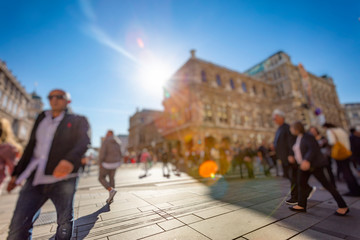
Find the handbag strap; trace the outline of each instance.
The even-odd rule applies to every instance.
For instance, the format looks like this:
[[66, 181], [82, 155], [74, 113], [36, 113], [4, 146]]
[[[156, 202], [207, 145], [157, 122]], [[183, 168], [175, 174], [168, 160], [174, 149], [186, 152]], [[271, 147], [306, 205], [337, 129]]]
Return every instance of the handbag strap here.
[[338, 141], [339, 143], [339, 140], [337, 136], [333, 130], [330, 130], [334, 136], [337, 144]]

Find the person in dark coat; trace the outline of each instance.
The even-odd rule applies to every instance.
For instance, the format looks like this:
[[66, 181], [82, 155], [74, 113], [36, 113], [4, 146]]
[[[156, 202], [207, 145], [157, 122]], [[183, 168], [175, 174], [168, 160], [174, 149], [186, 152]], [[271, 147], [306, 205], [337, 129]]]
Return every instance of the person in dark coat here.
[[274, 145], [277, 157], [281, 160], [282, 165], [283, 169], [283, 177], [289, 178], [291, 185], [291, 195], [290, 199], [286, 200], [286, 203], [290, 205], [296, 205], [298, 197], [297, 182], [297, 173], [298, 167], [296, 163], [294, 158], [294, 154], [292, 148], [295, 142], [295, 137], [291, 134], [289, 125], [285, 121], [285, 113], [278, 109], [273, 112], [273, 119], [275, 123], [279, 126], [276, 132], [274, 141]]
[[357, 170], [360, 174], [360, 126], [357, 127], [351, 131], [350, 140], [350, 142], [352, 154], [351, 158], [353, 162], [356, 167]]
[[78, 171], [81, 165], [81, 160], [90, 145], [90, 127], [86, 118], [82, 116], [69, 113], [67, 106], [70, 101], [70, 95], [63, 90], [57, 89], [50, 92], [48, 98], [51, 106], [51, 110], [40, 113], [36, 120], [30, 136], [30, 139], [20, 160], [13, 171], [12, 176], [7, 188], [10, 193], [14, 188], [25, 180], [26, 181], [19, 195], [11, 223], [9, 229], [8, 240], [31, 239], [33, 224], [39, 215], [42, 205], [49, 199], [54, 203], [57, 213], [57, 222], [58, 226], [55, 235], [55, 239], [71, 239], [73, 230], [74, 220], [74, 210], [73, 205], [78, 179]]
[[296, 142], [293, 147], [294, 152], [296, 161], [299, 166], [298, 181], [298, 189], [299, 193], [298, 204], [290, 208], [291, 211], [306, 212], [307, 207], [308, 189], [309, 188], [308, 181], [312, 174], [322, 185], [327, 191], [329, 191], [337, 203], [338, 204], [338, 208], [335, 213], [337, 215], [343, 216], [347, 214], [349, 210], [344, 200], [335, 188], [326, 177], [324, 174], [324, 170], [328, 163], [327, 161], [321, 152], [319, 145], [314, 136], [308, 133], [306, 133], [303, 124], [300, 122], [296, 122], [291, 125], [291, 131], [293, 135], [297, 136]]

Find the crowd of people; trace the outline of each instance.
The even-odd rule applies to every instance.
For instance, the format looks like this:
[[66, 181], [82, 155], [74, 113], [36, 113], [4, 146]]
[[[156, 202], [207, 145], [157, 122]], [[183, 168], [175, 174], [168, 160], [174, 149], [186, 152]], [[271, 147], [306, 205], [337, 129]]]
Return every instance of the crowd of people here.
[[[337, 189], [337, 181], [345, 181], [349, 190], [346, 196], [360, 196], [360, 187], [354, 174], [353, 167], [360, 173], [360, 128], [352, 129], [350, 136], [345, 130], [330, 123], [325, 123], [321, 130], [313, 126], [306, 130], [302, 122], [295, 122], [290, 125], [285, 122], [285, 113], [276, 109], [273, 114], [273, 119], [278, 128], [272, 142], [264, 141], [256, 147], [253, 142], [232, 145], [229, 139], [223, 139], [218, 146], [211, 144], [202, 151], [182, 151], [177, 147], [165, 147], [155, 152], [144, 148], [133, 157], [133, 162], [143, 167], [144, 171], [140, 178], [148, 176], [148, 170], [154, 162], [161, 161], [163, 165], [163, 176], [169, 178], [172, 173], [179, 177], [182, 170], [195, 175], [203, 163], [209, 160], [218, 164], [217, 177], [223, 177], [230, 173], [234, 174], [238, 171], [241, 178], [245, 175], [251, 179], [256, 177], [255, 168], [261, 169], [265, 176], [281, 175], [290, 181], [290, 198], [286, 200], [292, 211], [307, 212], [307, 201], [317, 189], [309, 184], [309, 179], [312, 174], [333, 197], [339, 206], [335, 214], [341, 216], [348, 214], [350, 210]], [[24, 149], [15, 139], [10, 123], [5, 119], [0, 119], [0, 185], [6, 177], [6, 172], [12, 176], [6, 188], [9, 193], [17, 186], [23, 184], [9, 228], [8, 239], [31, 239], [33, 224], [39, 215], [42, 205], [49, 199], [55, 204], [58, 225], [55, 235], [55, 239], [70, 239], [73, 231], [74, 210], [73, 205], [80, 169], [86, 169], [89, 159], [84, 156], [90, 145], [90, 125], [85, 117], [69, 112], [67, 107], [71, 100], [70, 96], [65, 90], [55, 89], [49, 93], [48, 98], [51, 109], [40, 113], [35, 122], [28, 143]], [[99, 181], [109, 193], [106, 203], [111, 204], [116, 193], [115, 186], [115, 174], [123, 159], [120, 140], [109, 129], [99, 152]], [[336, 164], [336, 174], [332, 171], [334, 163]]]

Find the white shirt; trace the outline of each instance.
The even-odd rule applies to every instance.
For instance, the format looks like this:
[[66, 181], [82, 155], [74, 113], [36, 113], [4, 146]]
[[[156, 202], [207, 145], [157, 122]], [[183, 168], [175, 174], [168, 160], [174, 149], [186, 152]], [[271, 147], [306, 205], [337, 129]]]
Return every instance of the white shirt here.
[[302, 135], [298, 135], [295, 143], [293, 146], [293, 149], [296, 161], [299, 165], [301, 164], [303, 160], [302, 157], [300, 146], [302, 138]]
[[29, 164], [22, 174], [21, 173], [17, 179], [16, 183], [19, 184], [30, 176], [32, 172], [36, 169], [36, 173], [33, 180], [33, 186], [41, 184], [49, 184], [64, 180], [73, 177], [77, 176], [76, 172], [63, 178], [56, 178], [51, 175], [45, 175], [45, 169], [48, 159], [50, 150], [53, 140], [56, 131], [58, 126], [64, 117], [65, 113], [64, 111], [57, 117], [53, 119], [51, 111], [45, 111], [45, 118], [40, 122], [36, 131], [36, 143], [33, 154]]
[[102, 167], [106, 169], [111, 170], [118, 168], [121, 164], [121, 162], [116, 162], [112, 163], [102, 162]]
[[[350, 143], [349, 136], [346, 131], [341, 128], [330, 128], [332, 129], [328, 129], [326, 133], [327, 133], [327, 138], [330, 145], [334, 145], [336, 142], [336, 138], [337, 138], [339, 142], [341, 142], [344, 146], [346, 148], [349, 150], [350, 150]], [[334, 134], [336, 134], [336, 137], [335, 136]]]

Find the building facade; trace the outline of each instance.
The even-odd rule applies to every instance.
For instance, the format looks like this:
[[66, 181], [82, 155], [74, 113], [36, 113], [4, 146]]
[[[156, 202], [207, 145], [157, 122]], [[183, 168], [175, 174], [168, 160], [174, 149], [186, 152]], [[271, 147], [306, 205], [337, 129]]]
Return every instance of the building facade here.
[[348, 118], [349, 127], [360, 127], [360, 103], [347, 103], [349, 104], [344, 104], [344, 107], [346, 112], [347, 120]]
[[155, 145], [165, 140], [167, 144], [158, 145], [175, 147], [182, 152], [187, 152], [208, 149], [215, 146], [220, 146], [224, 141], [242, 145], [250, 143], [254, 146], [263, 141], [272, 142], [277, 128], [274, 124], [272, 118], [272, 113], [276, 108], [286, 112], [286, 121], [290, 123], [300, 119], [307, 126], [313, 125], [320, 126], [326, 121], [347, 128], [345, 112], [339, 101], [333, 80], [327, 76], [317, 76], [306, 71], [302, 64], [294, 65], [289, 56], [283, 52], [278, 52], [243, 73], [238, 72], [198, 58], [192, 49], [190, 59], [168, 80], [164, 91], [163, 112], [146, 110], [135, 114], [130, 118], [129, 141], [129, 149], [136, 150], [141, 149], [141, 147]]
[[290, 56], [284, 52], [280, 51], [271, 56], [253, 67], [244, 72], [246, 74], [268, 84], [275, 90], [275, 97], [273, 100], [273, 104], [287, 113], [290, 122], [297, 120], [301, 120], [307, 125], [322, 125], [325, 121], [347, 128], [347, 123], [345, 113], [339, 101], [335, 85], [332, 78], [326, 75], [318, 76], [306, 71], [302, 64], [294, 65], [291, 61]]
[[326, 76], [319, 77], [305, 71], [304, 67], [300, 63], [297, 67], [292, 63], [289, 56], [283, 52], [276, 53], [243, 73], [237, 72], [215, 64], [199, 59], [195, 55], [195, 51], [191, 51], [191, 58], [172, 76], [167, 85], [163, 100], [164, 115], [160, 124], [161, 132], [165, 139], [177, 141], [183, 144], [185, 151], [197, 149], [204, 149], [209, 141], [213, 145], [218, 145], [224, 140], [241, 144], [251, 143], [255, 145], [263, 141], [272, 142], [276, 128], [272, 120], [272, 113], [274, 109], [282, 109], [286, 114], [286, 120], [291, 123], [296, 120], [302, 120], [307, 126], [314, 125], [322, 125], [326, 120], [340, 126], [346, 127], [346, 121], [343, 109], [339, 102], [335, 86], [332, 79]]
[[157, 124], [163, 113], [162, 111], [151, 110], [147, 109], [140, 110], [142, 111], [137, 110], [135, 114], [130, 117], [129, 126], [130, 124], [129, 131], [128, 144], [128, 148], [129, 153], [133, 153], [133, 152], [137, 153], [141, 151], [145, 148], [150, 150], [155, 148], [163, 143], [163, 139], [161, 133], [160, 134], [161, 129], [159, 128]]
[[25, 89], [19, 82], [8, 68], [7, 69], [6, 63], [0, 60], [0, 117], [8, 119], [12, 124], [13, 129], [15, 135], [22, 144], [26, 143], [30, 134], [33, 124], [36, 118], [38, 113], [42, 110], [43, 104], [40, 97], [34, 92], [31, 94], [27, 93]]

